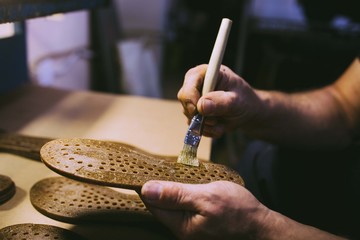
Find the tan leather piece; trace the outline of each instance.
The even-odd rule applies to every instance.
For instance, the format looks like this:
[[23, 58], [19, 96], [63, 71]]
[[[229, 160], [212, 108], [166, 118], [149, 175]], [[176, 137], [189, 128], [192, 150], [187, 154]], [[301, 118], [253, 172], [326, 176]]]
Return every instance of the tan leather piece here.
[[91, 222], [96, 223], [127, 222], [132, 221], [152, 221], [155, 219], [145, 207], [139, 196], [135, 194], [119, 192], [107, 187], [80, 182], [62, 177], [52, 177], [41, 180], [34, 184], [30, 191], [30, 200], [33, 206], [40, 212], [46, 216], [59, 221], [71, 223], [87, 223]]
[[74, 179], [91, 183], [135, 190], [139, 191], [144, 183], [149, 180], [162, 180], [196, 184], [207, 183], [219, 180], [225, 180], [234, 182], [244, 186], [244, 182], [237, 172], [223, 165], [202, 161], [199, 167], [187, 166], [176, 162], [176, 157], [167, 157], [154, 155], [125, 144], [114, 142], [86, 139], [72, 138], [70, 139], [56, 139], [45, 144], [40, 151], [40, 155], [43, 162], [52, 170], [60, 174]]

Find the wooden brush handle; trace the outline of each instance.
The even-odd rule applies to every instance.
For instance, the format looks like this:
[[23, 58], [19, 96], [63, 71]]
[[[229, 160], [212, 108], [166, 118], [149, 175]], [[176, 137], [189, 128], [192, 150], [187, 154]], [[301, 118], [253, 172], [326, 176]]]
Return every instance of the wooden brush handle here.
[[232, 23], [231, 19], [224, 18], [221, 23], [219, 31], [215, 42], [208, 66], [205, 76], [202, 92], [202, 95], [214, 90], [222, 61], [226, 46], [231, 27]]

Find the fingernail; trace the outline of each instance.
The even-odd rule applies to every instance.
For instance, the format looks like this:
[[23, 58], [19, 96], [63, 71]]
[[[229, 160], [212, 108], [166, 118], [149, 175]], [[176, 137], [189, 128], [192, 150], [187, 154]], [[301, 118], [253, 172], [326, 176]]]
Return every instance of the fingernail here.
[[194, 114], [196, 110], [196, 109], [195, 105], [191, 103], [187, 103], [186, 106], [186, 108], [189, 114]]
[[159, 200], [162, 192], [163, 186], [160, 184], [155, 182], [153, 183], [145, 183], [143, 187], [142, 188], [141, 192], [145, 199], [150, 200]]

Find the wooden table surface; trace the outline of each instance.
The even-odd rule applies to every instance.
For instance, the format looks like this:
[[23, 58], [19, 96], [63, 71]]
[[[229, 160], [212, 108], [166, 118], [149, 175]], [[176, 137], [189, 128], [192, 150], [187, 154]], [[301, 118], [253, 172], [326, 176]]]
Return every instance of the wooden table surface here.
[[[67, 91], [63, 90], [30, 86], [19, 89], [10, 94], [0, 96], [0, 129], [11, 132], [32, 136], [55, 138], [76, 137], [89, 138], [122, 142], [135, 146], [150, 153], [169, 156], [177, 156], [182, 149], [183, 141], [187, 128], [186, 120], [182, 113], [181, 105], [176, 101], [130, 96], [99, 93], [83, 91]], [[6, 153], [0, 153], [0, 174], [8, 176], [15, 182], [17, 188], [15, 196], [11, 200], [0, 206], [0, 228], [14, 224], [27, 223], [35, 223], [48, 224], [69, 229], [81, 234], [88, 239], [98, 239], [102, 237], [106, 239], [138, 239], [146, 237], [146, 239], [166, 239], [171, 238], [159, 223], [140, 223], [76, 225], [60, 222], [46, 217], [33, 208], [30, 202], [29, 195], [30, 188], [38, 181], [44, 178], [58, 175], [50, 170], [41, 162]], [[198, 157], [208, 161], [210, 157], [211, 139], [203, 137], [198, 150]], [[133, 191], [117, 189], [119, 191], [135, 195]]]

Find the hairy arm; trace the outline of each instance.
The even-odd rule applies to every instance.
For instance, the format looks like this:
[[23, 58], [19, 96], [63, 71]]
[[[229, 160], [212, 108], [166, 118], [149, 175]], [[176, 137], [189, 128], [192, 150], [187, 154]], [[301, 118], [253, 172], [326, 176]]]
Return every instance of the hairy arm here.
[[264, 104], [263, 112], [265, 112], [254, 126], [247, 129], [249, 134], [265, 139], [284, 144], [306, 146], [346, 146], [352, 142], [357, 138], [359, 132], [360, 106], [360, 62], [357, 58], [336, 82], [328, 86], [318, 90], [301, 93], [287, 94], [277, 92], [255, 91]]

